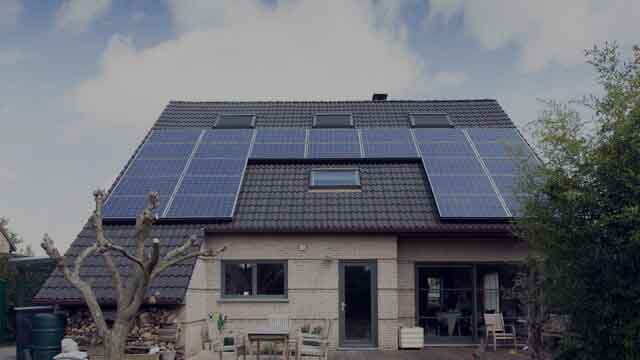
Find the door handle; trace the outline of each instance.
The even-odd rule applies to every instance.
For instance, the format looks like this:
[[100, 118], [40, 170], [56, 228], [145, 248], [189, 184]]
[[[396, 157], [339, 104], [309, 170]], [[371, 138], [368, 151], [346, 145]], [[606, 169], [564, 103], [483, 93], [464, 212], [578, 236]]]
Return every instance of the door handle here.
[[341, 302], [341, 311], [344, 312], [346, 308], [346, 304], [345, 302]]

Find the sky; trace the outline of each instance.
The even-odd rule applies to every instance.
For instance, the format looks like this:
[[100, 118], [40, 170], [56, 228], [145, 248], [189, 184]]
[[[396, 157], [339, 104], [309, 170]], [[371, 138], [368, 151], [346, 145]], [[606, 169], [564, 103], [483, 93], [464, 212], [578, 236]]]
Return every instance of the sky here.
[[616, 41], [625, 49], [630, 49], [640, 32], [640, 1], [634, 0], [482, 0], [101, 0], [0, 0], [0, 216], [10, 218], [10, 228], [21, 235], [40, 254], [39, 244], [43, 234], [48, 232], [62, 250], [66, 249], [92, 212], [92, 191], [97, 188], [107, 189], [169, 100], [324, 100], [369, 99], [373, 92], [389, 92], [389, 99], [434, 99], [495, 98], [520, 128], [536, 118], [542, 108], [539, 99], [568, 100], [598, 91], [591, 67], [585, 64], [584, 50], [604, 41]]

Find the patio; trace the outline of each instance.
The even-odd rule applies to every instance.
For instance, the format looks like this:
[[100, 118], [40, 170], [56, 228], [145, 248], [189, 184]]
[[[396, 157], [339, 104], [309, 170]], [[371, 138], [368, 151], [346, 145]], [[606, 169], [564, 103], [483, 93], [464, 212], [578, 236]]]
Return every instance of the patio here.
[[[464, 348], [443, 347], [439, 348], [429, 348], [421, 350], [381, 351], [331, 351], [329, 354], [329, 360], [471, 360], [475, 348]], [[513, 353], [508, 349], [498, 349], [496, 352], [490, 351], [485, 352], [485, 360], [511, 360], [526, 359], [526, 353], [520, 351], [517, 353]], [[219, 358], [217, 353], [204, 351], [188, 360], [218, 360]], [[282, 359], [281, 355], [261, 355], [261, 360], [271, 360]], [[235, 360], [233, 353], [224, 353], [223, 360]], [[247, 359], [253, 360], [254, 356], [247, 356]]]

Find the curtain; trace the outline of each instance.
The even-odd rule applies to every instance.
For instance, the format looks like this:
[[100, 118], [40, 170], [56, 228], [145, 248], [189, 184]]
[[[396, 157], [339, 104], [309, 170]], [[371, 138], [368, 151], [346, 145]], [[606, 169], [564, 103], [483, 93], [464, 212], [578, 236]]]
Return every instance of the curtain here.
[[499, 281], [498, 272], [488, 273], [484, 275], [483, 285], [484, 303], [484, 308], [485, 312], [493, 311], [496, 313], [500, 312], [499, 303]]

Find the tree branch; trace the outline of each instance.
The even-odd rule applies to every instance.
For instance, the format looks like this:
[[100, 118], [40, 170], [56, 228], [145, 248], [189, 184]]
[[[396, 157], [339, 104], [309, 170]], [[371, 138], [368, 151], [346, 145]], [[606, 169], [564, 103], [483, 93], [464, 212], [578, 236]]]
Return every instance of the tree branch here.
[[205, 256], [209, 257], [213, 257], [218, 255], [226, 250], [226, 246], [224, 246], [219, 249], [215, 251], [210, 250], [206, 250], [198, 251], [183, 255], [178, 255], [171, 258], [165, 257], [157, 266], [153, 271], [151, 275], [151, 279], [154, 279], [156, 276], [170, 267], [179, 263], [195, 257]]
[[118, 306], [121, 306], [123, 299], [123, 283], [119, 272], [116, 265], [114, 264], [112, 256], [106, 251], [106, 245], [111, 243], [104, 235], [104, 231], [102, 221], [102, 211], [104, 199], [106, 195], [103, 190], [94, 190], [95, 210], [93, 216], [93, 220], [96, 231], [96, 242], [100, 249], [101, 254], [107, 267], [111, 273], [112, 277], [112, 284], [116, 292], [117, 302]]
[[159, 201], [159, 195], [156, 191], [149, 194], [147, 207], [138, 215], [135, 226], [136, 248], [136, 257], [140, 259], [144, 259], [144, 246], [145, 240], [149, 237], [153, 223], [155, 222], [156, 218], [152, 211], [158, 207]]
[[97, 301], [94, 293], [90, 285], [79, 278], [79, 270], [85, 258], [95, 251], [97, 247], [96, 244], [84, 250], [78, 257], [75, 262], [74, 272], [70, 270], [63, 258], [60, 254], [53, 241], [48, 234], [44, 234], [41, 246], [49, 257], [55, 260], [59, 269], [63, 272], [64, 277], [75, 287], [80, 291], [84, 298], [95, 322], [97, 326], [98, 331], [101, 336], [105, 336], [109, 330], [104, 319], [102, 311]]

